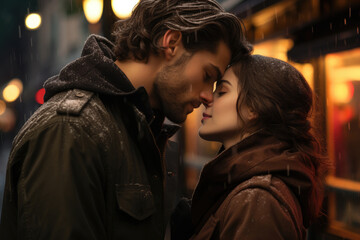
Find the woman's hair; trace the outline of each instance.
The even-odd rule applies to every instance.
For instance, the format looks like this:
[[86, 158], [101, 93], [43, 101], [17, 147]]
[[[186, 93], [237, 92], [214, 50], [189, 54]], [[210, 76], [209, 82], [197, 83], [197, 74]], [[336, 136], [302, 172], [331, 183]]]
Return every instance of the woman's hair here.
[[228, 45], [232, 53], [237, 53], [232, 56], [233, 61], [248, 55], [252, 50], [252, 46], [245, 40], [243, 26], [241, 22], [235, 15], [225, 12], [223, 8], [214, 0], [141, 0], [129, 19], [117, 21], [114, 26], [113, 36], [115, 37], [115, 46], [114, 51], [118, 60], [124, 60], [132, 58], [142, 61], [147, 62], [150, 54], [158, 54], [161, 49], [158, 42], [168, 29], [182, 32], [182, 42], [186, 50], [192, 53], [201, 50], [216, 51], [219, 43], [222, 39]]
[[239, 118], [244, 122], [239, 110], [242, 104], [244, 104], [257, 114], [257, 118], [246, 123], [245, 127], [243, 131], [250, 133], [258, 129], [262, 129], [274, 136], [289, 143], [292, 151], [300, 152], [302, 155], [303, 163], [314, 172], [315, 179], [312, 197], [309, 201], [311, 220], [319, 215], [323, 197], [323, 182], [329, 166], [327, 159], [322, 153], [321, 146], [318, 141], [313, 130], [311, 118], [313, 107], [314, 97], [311, 88], [301, 73], [289, 64], [281, 60], [259, 55], [252, 55], [232, 65], [233, 71], [239, 80], [239, 87], [241, 90], [237, 102]]

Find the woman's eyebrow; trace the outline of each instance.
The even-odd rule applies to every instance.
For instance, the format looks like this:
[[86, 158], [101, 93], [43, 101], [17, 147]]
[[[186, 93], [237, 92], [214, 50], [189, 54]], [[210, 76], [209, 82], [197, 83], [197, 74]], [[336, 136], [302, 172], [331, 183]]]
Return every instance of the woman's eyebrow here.
[[231, 86], [233, 85], [229, 82], [230, 81], [223, 79], [219, 79], [221, 80], [217, 80], [216, 85], [217, 86], [221, 85], [221, 84], [225, 83]]

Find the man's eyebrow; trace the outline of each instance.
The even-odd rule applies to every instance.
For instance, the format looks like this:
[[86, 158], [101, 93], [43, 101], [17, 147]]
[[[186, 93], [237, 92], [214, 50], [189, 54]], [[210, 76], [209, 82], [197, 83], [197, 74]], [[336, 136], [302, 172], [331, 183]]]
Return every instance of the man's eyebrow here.
[[216, 79], [217, 81], [221, 79], [223, 74], [221, 73], [220, 69], [216, 66], [212, 64], [209, 65], [213, 68], [212, 69], [216, 71], [217, 77]]

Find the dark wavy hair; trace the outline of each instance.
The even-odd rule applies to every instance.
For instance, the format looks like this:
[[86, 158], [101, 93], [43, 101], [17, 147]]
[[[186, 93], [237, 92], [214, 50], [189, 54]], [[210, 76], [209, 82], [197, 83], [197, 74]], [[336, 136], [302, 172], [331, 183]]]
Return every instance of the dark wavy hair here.
[[129, 19], [117, 21], [114, 25], [113, 35], [115, 39], [115, 45], [114, 52], [118, 60], [125, 60], [133, 58], [142, 61], [147, 62], [150, 54], [158, 54], [161, 49], [158, 42], [168, 29], [182, 32], [182, 42], [186, 50], [192, 53], [201, 50], [208, 50], [212, 52], [216, 51], [219, 42], [222, 40], [228, 45], [232, 53], [232, 61], [234, 61], [248, 55], [252, 50], [252, 46], [245, 40], [242, 22], [235, 15], [225, 12], [223, 8], [214, 0], [141, 0]]
[[310, 219], [314, 220], [320, 213], [324, 191], [324, 179], [330, 166], [327, 158], [316, 136], [311, 118], [313, 112], [315, 99], [313, 92], [302, 74], [289, 64], [281, 60], [259, 55], [251, 55], [232, 65], [233, 72], [239, 79], [239, 90], [241, 90], [237, 100], [238, 112], [241, 122], [244, 119], [239, 110], [243, 104], [258, 114], [258, 117], [246, 123], [245, 127], [242, 131], [250, 133], [258, 129], [265, 131], [281, 140], [288, 142], [292, 151], [301, 152], [303, 163], [313, 172], [315, 177], [312, 198], [308, 200], [310, 208], [308, 212]]

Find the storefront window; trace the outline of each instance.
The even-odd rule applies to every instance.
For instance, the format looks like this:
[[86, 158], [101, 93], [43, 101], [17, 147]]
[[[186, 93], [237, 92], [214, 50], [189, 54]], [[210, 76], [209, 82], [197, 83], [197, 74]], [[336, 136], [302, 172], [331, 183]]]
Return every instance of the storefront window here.
[[360, 234], [360, 49], [354, 49], [345, 52], [330, 54], [325, 57], [326, 78], [327, 88], [327, 111], [329, 156], [333, 163], [335, 168], [328, 178], [328, 184], [330, 189], [329, 219], [332, 227], [340, 227], [351, 232]]

